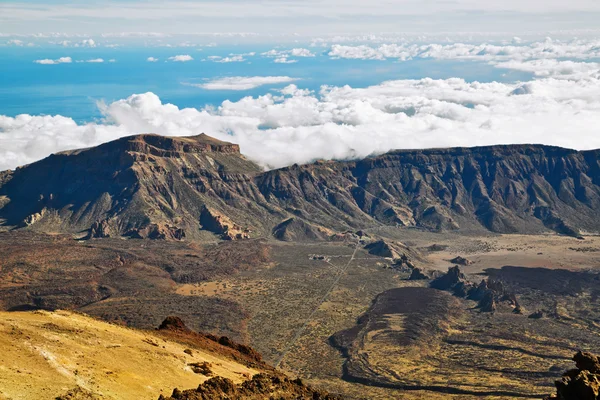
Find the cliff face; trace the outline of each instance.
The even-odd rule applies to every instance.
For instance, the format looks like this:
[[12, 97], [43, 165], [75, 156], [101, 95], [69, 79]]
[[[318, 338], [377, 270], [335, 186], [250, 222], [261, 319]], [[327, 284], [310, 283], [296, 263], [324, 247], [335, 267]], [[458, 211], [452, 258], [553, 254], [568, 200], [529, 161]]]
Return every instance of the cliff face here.
[[436, 230], [471, 229], [485, 229], [501, 233], [532, 232], [551, 230], [574, 235], [580, 230], [597, 232], [600, 227], [600, 219], [596, 212], [600, 206], [600, 170], [598, 162], [599, 151], [579, 152], [555, 147], [528, 145], [397, 151], [355, 162], [326, 162], [268, 172], [256, 177], [262, 193], [278, 205], [292, 208], [298, 215], [313, 216], [316, 208], [326, 216], [316, 218], [336, 228], [336, 219], [354, 226], [367, 225], [375, 220], [379, 223], [421, 227]]
[[[488, 230], [501, 233], [552, 231], [573, 235], [583, 231], [600, 231], [600, 178], [599, 151], [580, 152], [548, 146], [526, 145], [395, 151], [376, 157], [350, 162], [323, 161], [265, 172], [241, 155], [238, 146], [202, 135], [183, 138], [140, 135], [121, 139], [93, 148], [56, 154], [36, 163], [0, 175], [0, 220], [5, 226], [85, 234], [98, 237], [119, 235], [173, 239], [201, 236], [204, 230], [232, 239], [271, 234], [274, 227], [291, 218], [309, 223], [312, 228], [323, 232], [381, 225], [417, 226], [434, 230]], [[219, 223], [205, 224], [207, 209]]]
[[94, 148], [60, 153], [14, 171], [10, 180], [0, 187], [0, 197], [4, 195], [9, 200], [0, 211], [6, 225], [42, 230], [56, 230], [102, 237], [125, 235], [136, 237], [167, 238], [178, 239], [188, 234], [195, 235], [199, 229], [199, 217], [205, 203], [220, 208], [225, 198], [235, 207], [241, 206], [241, 199], [233, 193], [237, 185], [246, 186], [261, 169], [241, 156], [238, 145], [218, 141], [205, 135], [182, 138], [168, 138], [155, 135], [139, 135], [118, 140]]
[[370, 193], [393, 204], [406, 204], [412, 209], [418, 225], [433, 228], [457, 228], [475, 221], [492, 231], [501, 233], [524, 232], [546, 228], [564, 233], [572, 234], [578, 229], [597, 231], [600, 226], [596, 211], [600, 204], [598, 151], [582, 152], [547, 146], [516, 145], [512, 146], [497, 146], [468, 149], [454, 149], [392, 152], [383, 156], [358, 162], [354, 170], [358, 184]]

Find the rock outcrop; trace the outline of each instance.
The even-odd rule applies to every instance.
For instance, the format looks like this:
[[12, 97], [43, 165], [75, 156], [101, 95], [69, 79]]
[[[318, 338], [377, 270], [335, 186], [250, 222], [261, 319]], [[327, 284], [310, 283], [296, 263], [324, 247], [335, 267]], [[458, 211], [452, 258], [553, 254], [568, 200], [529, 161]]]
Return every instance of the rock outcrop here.
[[307, 386], [299, 379], [292, 380], [282, 376], [262, 373], [255, 375], [249, 380], [237, 385], [229, 379], [220, 377], [214, 377], [199, 385], [197, 389], [187, 390], [182, 391], [178, 389], [174, 389], [170, 397], [159, 396], [159, 400], [233, 400], [258, 399], [303, 400], [342, 400], [341, 396], [333, 395], [321, 390], [317, 390]]
[[464, 283], [466, 278], [464, 274], [460, 270], [459, 266], [455, 266], [449, 268], [447, 273], [437, 278], [431, 282], [430, 287], [435, 289], [442, 290], [448, 290], [452, 291], [456, 289], [457, 286]]
[[364, 247], [370, 254], [381, 257], [390, 258], [398, 258], [399, 256], [398, 252], [387, 242], [383, 240], [379, 240], [368, 244]]
[[167, 316], [157, 329], [160, 330], [173, 331], [190, 332], [190, 330], [185, 324], [182, 319], [176, 316]]
[[240, 355], [253, 363], [262, 363], [262, 357], [260, 353], [255, 350], [250, 346], [235, 342], [226, 336], [217, 336], [209, 333], [195, 332], [188, 328], [182, 319], [176, 316], [169, 316], [163, 321], [157, 329], [159, 331], [170, 333], [189, 339], [213, 343], [230, 349], [235, 353]]
[[576, 364], [576, 368], [568, 371], [564, 374], [561, 380], [555, 382], [557, 393], [547, 398], [547, 400], [596, 400], [600, 398], [600, 359], [596, 356], [590, 353], [586, 353], [579, 351], [573, 358]]
[[413, 268], [411, 274], [409, 278], [409, 280], [429, 280], [430, 276], [424, 271], [419, 268]]
[[108, 221], [104, 220], [102, 221], [97, 221], [93, 223], [90, 229], [89, 236], [89, 238], [107, 238], [111, 236], [111, 230]]
[[449, 261], [451, 262], [450, 263], [458, 265], [467, 266], [472, 264], [472, 262], [466, 258], [465, 258], [461, 256], [458, 256]]
[[201, 228], [221, 235], [224, 240], [234, 240], [249, 239], [251, 230], [247, 228], [242, 227], [234, 222], [227, 216], [215, 210], [205, 206], [202, 210], [200, 216], [200, 220]]
[[502, 282], [492, 279], [483, 280], [478, 284], [469, 281], [461, 271], [459, 266], [457, 265], [449, 268], [447, 273], [433, 280], [430, 284], [431, 288], [452, 292], [455, 296], [470, 299], [478, 302], [478, 307], [481, 312], [495, 312], [499, 303], [506, 303], [513, 308], [513, 312], [520, 314], [522, 310], [518, 302], [516, 295], [507, 291]]

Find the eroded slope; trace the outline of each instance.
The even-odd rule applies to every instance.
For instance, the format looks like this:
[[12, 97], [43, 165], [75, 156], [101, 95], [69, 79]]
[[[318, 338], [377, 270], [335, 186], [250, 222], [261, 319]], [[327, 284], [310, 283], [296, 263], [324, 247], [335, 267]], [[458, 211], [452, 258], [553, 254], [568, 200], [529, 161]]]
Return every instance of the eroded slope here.
[[193, 364], [209, 363], [213, 375], [227, 378], [236, 383], [241, 383], [260, 371], [221, 354], [207, 351], [190, 343], [182, 344], [161, 334], [138, 331], [103, 322], [78, 314], [62, 311], [55, 312], [38, 311], [34, 312], [0, 313], [0, 398], [16, 399], [54, 399], [69, 392], [76, 398], [103, 399], [156, 399], [160, 393], [170, 394], [173, 386], [195, 387], [210, 377], [193, 371]]

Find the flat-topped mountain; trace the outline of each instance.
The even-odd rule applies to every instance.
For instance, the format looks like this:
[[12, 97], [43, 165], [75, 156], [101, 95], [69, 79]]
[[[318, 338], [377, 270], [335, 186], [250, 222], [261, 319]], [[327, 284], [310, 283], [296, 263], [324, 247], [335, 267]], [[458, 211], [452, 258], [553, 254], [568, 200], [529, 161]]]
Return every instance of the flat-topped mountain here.
[[600, 151], [578, 151], [542, 145], [518, 145], [444, 149], [400, 150], [358, 161], [323, 161], [264, 172], [259, 166], [245, 158], [237, 145], [217, 140], [203, 134], [192, 137], [167, 137], [145, 134], [120, 139], [94, 148], [63, 152], [26, 166], [0, 174], [0, 222], [6, 228], [64, 232], [90, 237], [122, 236], [176, 239], [201, 237], [209, 232], [230, 239], [272, 235], [297, 240], [329, 237], [337, 232], [381, 225], [413, 226], [434, 230], [486, 230], [502, 233], [554, 231], [571, 235], [600, 231]]

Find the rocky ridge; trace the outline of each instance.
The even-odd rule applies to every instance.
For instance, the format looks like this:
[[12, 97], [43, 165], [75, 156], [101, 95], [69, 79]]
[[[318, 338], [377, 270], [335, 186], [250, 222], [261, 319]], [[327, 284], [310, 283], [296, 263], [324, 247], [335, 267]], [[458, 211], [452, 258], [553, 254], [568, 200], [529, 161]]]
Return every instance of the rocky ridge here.
[[190, 137], [167, 137], [146, 134], [123, 138], [94, 148], [58, 153], [38, 162], [0, 174], [0, 220], [4, 227], [63, 232], [94, 238], [123, 236], [178, 240], [216, 234], [226, 239], [240, 240], [249, 237], [274, 235], [285, 240], [319, 240], [330, 237], [332, 233], [386, 225], [415, 227], [432, 230], [491, 231], [501, 233], [529, 233], [552, 231], [574, 236], [587, 232], [599, 232], [600, 221], [600, 174], [599, 151], [577, 151], [542, 145], [520, 145], [396, 151], [358, 161], [323, 161], [265, 172], [256, 164], [242, 157], [239, 146], [202, 135]]

